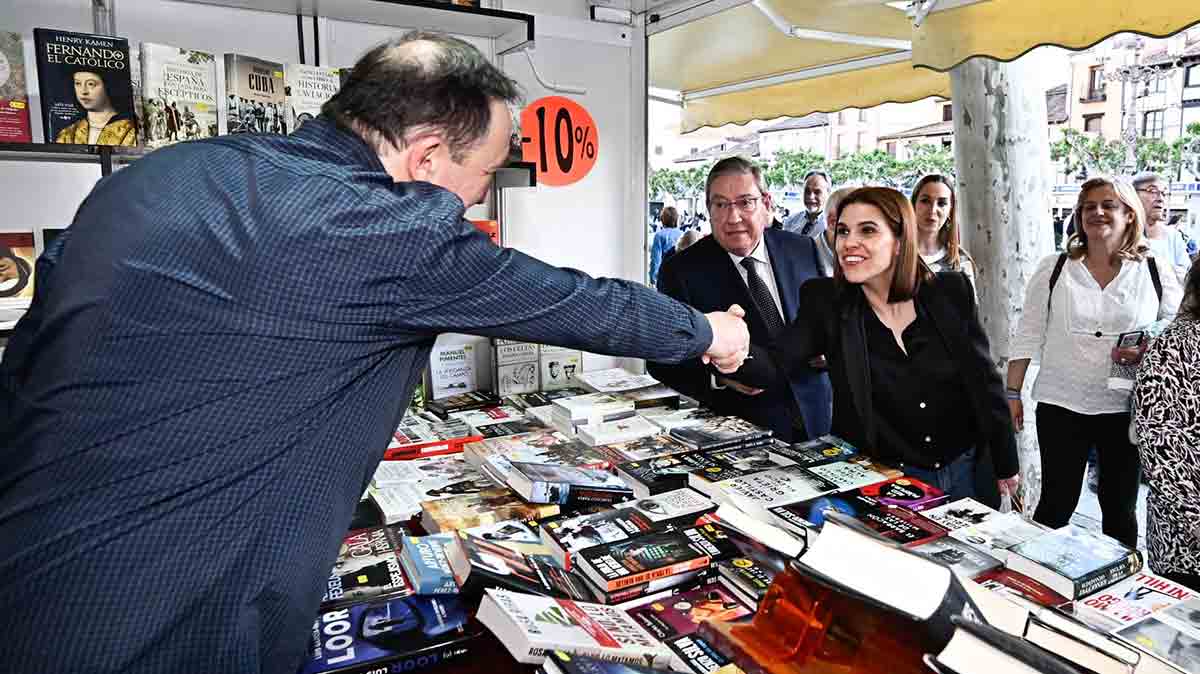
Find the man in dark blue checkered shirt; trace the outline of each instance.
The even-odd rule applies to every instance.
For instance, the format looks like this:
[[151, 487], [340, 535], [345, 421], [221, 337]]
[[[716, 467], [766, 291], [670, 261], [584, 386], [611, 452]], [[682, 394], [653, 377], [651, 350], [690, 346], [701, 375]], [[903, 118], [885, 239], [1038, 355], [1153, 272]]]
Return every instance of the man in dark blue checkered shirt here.
[[749, 343], [737, 311], [704, 315], [641, 286], [551, 267], [513, 250], [498, 248], [463, 219], [464, 208], [482, 200], [494, 170], [506, 160], [516, 86], [465, 42], [414, 33], [368, 52], [322, 115], [291, 136], [239, 135], [163, 148], [99, 183], [81, 206], [70, 230], [38, 261], [36, 298], [10, 340], [0, 370], [0, 614], [5, 616], [0, 672], [292, 672], [299, 662], [341, 537], [411, 393], [438, 332], [453, 331], [565, 345], [598, 352], [675, 362], [705, 354], [724, 372], [737, 368]]

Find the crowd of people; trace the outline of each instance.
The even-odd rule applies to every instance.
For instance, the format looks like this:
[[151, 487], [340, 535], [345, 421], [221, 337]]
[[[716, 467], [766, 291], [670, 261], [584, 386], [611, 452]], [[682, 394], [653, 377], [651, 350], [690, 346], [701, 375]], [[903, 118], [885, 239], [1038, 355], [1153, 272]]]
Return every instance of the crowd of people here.
[[[693, 305], [703, 289], [742, 276], [741, 294], [722, 294], [719, 300], [743, 302], [751, 335], [751, 356], [737, 372], [700, 381], [681, 378], [676, 367], [651, 369], [668, 384], [684, 387], [718, 410], [754, 418], [755, 400], [790, 391], [802, 406], [806, 393], [797, 383], [819, 374], [832, 395], [831, 431], [957, 497], [970, 496], [996, 507], [1006, 494], [1021, 506], [1015, 434], [1024, 429], [1026, 401], [1035, 404], [1043, 486], [1033, 520], [1054, 528], [1067, 524], [1078, 505], [1089, 455], [1096, 458], [1103, 532], [1132, 547], [1139, 541], [1136, 507], [1141, 481], [1148, 483], [1148, 540], [1150, 569], [1200, 591], [1200, 284], [1184, 236], [1168, 224], [1167, 183], [1158, 175], [1092, 178], [1081, 187], [1065, 249], [1042, 260], [1030, 279], [1005, 378], [994, 367], [977, 309], [977, 270], [960, 237], [954, 179], [943, 175], [925, 175], [907, 196], [889, 187], [845, 186], [835, 190], [823, 172], [805, 177], [805, 212], [779, 223], [760, 169], [745, 159], [730, 158], [713, 167], [706, 194], [712, 218], [713, 242], [726, 252], [728, 273], [710, 266], [681, 283], [677, 277], [699, 253], [678, 254], [660, 266], [658, 289]], [[812, 240], [820, 271], [800, 284], [792, 284], [794, 261], [780, 255], [790, 237]], [[740, 268], [742, 260], [762, 256], [773, 276], [764, 295]], [[733, 193], [714, 190], [726, 175], [744, 176]], [[1031, 362], [1039, 365], [1029, 393], [1024, 389]], [[817, 435], [822, 427], [807, 426], [792, 434]]]

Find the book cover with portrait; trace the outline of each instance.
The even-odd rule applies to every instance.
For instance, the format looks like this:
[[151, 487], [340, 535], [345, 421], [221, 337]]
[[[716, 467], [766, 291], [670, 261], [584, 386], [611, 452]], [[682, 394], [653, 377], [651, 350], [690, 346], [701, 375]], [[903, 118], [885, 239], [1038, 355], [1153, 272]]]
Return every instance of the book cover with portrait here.
[[129, 45], [127, 39], [122, 38], [41, 28], [34, 28], [34, 35], [45, 142], [122, 146], [136, 146], [138, 142], [134, 109]]
[[24, 66], [23, 42], [21, 34], [12, 32], [0, 31], [0, 142], [28, 143], [32, 141], [28, 103], [29, 99]]

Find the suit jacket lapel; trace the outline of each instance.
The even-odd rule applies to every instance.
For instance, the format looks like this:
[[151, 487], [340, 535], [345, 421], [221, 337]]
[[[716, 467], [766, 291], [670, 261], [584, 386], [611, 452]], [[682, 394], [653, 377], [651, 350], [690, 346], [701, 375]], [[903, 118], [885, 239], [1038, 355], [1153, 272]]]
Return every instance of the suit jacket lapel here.
[[[964, 327], [964, 319], [952, 305], [941, 287], [930, 283], [923, 286], [917, 296], [917, 302], [924, 307], [949, 353], [959, 364], [972, 362], [965, 355], [964, 350], [967, 342]], [[970, 373], [961, 373], [970, 379]]]
[[784, 259], [785, 253], [776, 245], [775, 234], [774, 230], [766, 230], [764, 234], [764, 240], [771, 263], [781, 303], [785, 323], [790, 323], [796, 318], [797, 310], [798, 290], [800, 285], [799, 274], [801, 261], [788, 261], [786, 265]]
[[851, 392], [854, 405], [863, 426], [863, 435], [872, 447], [876, 442], [875, 429], [873, 417], [872, 390], [864, 323], [865, 311], [869, 311], [860, 289], [856, 286], [847, 286], [842, 291], [840, 326], [840, 336], [846, 375]]

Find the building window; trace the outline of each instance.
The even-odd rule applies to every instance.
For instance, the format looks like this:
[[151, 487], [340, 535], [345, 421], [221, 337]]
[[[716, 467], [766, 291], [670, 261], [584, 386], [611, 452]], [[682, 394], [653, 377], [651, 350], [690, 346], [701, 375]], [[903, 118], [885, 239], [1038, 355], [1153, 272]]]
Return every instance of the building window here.
[[1150, 138], [1162, 138], [1164, 133], [1164, 110], [1157, 110], [1155, 111], [1149, 111], [1143, 114], [1142, 136]]
[[1098, 134], [1102, 132], [1102, 124], [1103, 114], [1096, 114], [1092, 115], [1084, 115], [1084, 131], [1086, 132]]
[[897, 157], [897, 146], [896, 142], [886, 142], [886, 148], [887, 154], [893, 157]]
[[840, 111], [839, 116], [839, 124], [845, 125], [850, 123], [850, 111], [848, 109]]
[[952, 150], [952, 138], [944, 138], [942, 141], [942, 148], [946, 150]]
[[1166, 78], [1155, 78], [1148, 82], [1144, 92], [1148, 94], [1164, 93], [1166, 90]]
[[1089, 67], [1089, 83], [1087, 96], [1087, 100], [1103, 100], [1105, 95], [1105, 84], [1103, 78], [1103, 66], [1097, 65]]
[[654, 150], [654, 154], [660, 156], [663, 154], [663, 146], [659, 145], [657, 145]]
[[857, 151], [865, 151], [867, 147], [866, 133], [859, 132], [857, 136]]
[[1185, 78], [1185, 86], [1190, 87], [1200, 87], [1200, 64], [1195, 64], [1188, 67]]
[[942, 115], [942, 122], [949, 122], [953, 120], [952, 104], [947, 104], [943, 106]]
[[867, 109], [859, 109], [859, 121], [864, 123], [868, 121], [867, 114]]
[[845, 153], [846, 147], [846, 139], [845, 135], [841, 135], [839, 134], [837, 138], [836, 147], [836, 156], [840, 158]]

